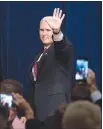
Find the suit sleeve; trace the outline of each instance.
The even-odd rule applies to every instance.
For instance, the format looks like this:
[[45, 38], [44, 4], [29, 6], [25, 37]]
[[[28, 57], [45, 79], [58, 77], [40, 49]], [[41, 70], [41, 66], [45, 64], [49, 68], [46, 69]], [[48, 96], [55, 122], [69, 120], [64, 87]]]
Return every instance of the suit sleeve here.
[[[57, 60], [58, 60], [61, 65], [65, 68], [68, 74], [68, 81], [69, 83], [67, 88], [66, 91], [70, 91], [72, 86], [75, 82], [75, 76], [74, 78], [75, 74], [75, 66], [73, 56], [74, 56], [72, 46], [70, 42], [71, 41], [69, 41], [64, 37], [63, 36], [63, 40], [54, 42], [54, 48], [56, 59]], [[69, 99], [70, 97], [70, 92], [67, 92], [66, 97], [69, 103], [70, 99]]]
[[56, 59], [61, 62], [61, 63], [65, 65], [66, 63], [67, 65], [69, 61], [69, 63], [72, 62], [73, 56], [73, 51], [71, 43], [64, 37], [63, 36], [63, 40], [59, 41], [54, 41], [54, 48]]
[[34, 88], [32, 84], [30, 82], [30, 85], [28, 91], [29, 91], [27, 100], [28, 100], [29, 103], [35, 112], [34, 107], [35, 107], [34, 104]]
[[28, 95], [27, 100], [31, 106], [35, 114], [36, 114], [35, 111], [36, 113], [35, 104], [35, 100], [34, 102], [35, 94], [35, 86], [32, 75], [31, 74], [31, 69], [30, 71], [31, 67], [29, 70], [29, 86], [28, 93], [27, 97]]

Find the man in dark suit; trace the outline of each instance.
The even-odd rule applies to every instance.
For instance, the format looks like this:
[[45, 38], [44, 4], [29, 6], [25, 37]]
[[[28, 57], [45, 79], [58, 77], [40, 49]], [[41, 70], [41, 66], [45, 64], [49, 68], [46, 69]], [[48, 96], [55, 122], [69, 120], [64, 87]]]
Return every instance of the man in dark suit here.
[[63, 20], [65, 16], [65, 14], [62, 15], [62, 10], [58, 9], [54, 9], [54, 11], [53, 16], [48, 16], [43, 18], [40, 23], [40, 31], [39, 29], [40, 38], [44, 45], [44, 53], [43, 51], [38, 54], [32, 64], [30, 68], [30, 79], [31, 83], [30, 90], [30, 99], [29, 99], [32, 106], [34, 109], [36, 106], [36, 115], [39, 120], [43, 120], [55, 110], [56, 110], [59, 105], [63, 103], [67, 103], [69, 102], [69, 98], [72, 80], [72, 69], [73, 63], [72, 65], [73, 59], [72, 46], [68, 40], [66, 38], [61, 31], [61, 25]]

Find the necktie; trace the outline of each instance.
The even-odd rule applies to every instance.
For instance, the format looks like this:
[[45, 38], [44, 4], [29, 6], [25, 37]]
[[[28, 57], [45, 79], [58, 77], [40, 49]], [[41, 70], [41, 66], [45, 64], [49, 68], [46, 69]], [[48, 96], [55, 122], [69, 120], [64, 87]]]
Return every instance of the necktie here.
[[[37, 63], [38, 61], [34, 63], [34, 73], [37, 78], [37, 71], [38, 73], [37, 67]], [[48, 49], [46, 47], [43, 51], [42, 55], [43, 57], [43, 53]]]
[[34, 73], [37, 78], [37, 63], [38, 62], [34, 63]]

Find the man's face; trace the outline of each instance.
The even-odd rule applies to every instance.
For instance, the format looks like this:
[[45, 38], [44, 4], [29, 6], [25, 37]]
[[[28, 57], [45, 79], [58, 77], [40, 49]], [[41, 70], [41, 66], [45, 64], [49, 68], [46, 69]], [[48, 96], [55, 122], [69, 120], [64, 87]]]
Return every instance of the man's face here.
[[53, 39], [52, 38], [53, 32], [49, 25], [48, 25], [46, 21], [42, 20], [40, 23], [40, 31], [39, 29], [40, 38], [44, 45], [48, 46], [52, 44], [53, 43]]

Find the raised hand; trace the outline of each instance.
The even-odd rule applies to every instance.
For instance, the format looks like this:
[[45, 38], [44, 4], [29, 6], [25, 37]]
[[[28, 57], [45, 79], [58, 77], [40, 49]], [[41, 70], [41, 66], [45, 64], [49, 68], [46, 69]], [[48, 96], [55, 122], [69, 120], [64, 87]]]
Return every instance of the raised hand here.
[[88, 69], [88, 77], [87, 78], [88, 88], [90, 92], [93, 92], [97, 90], [96, 84], [96, 80], [95, 73], [90, 69]]
[[22, 120], [25, 122], [26, 119], [28, 120], [29, 119], [34, 119], [34, 113], [28, 102], [23, 98], [24, 97], [17, 93], [12, 93], [12, 95], [14, 99], [13, 101], [16, 105], [17, 106], [22, 109], [25, 113], [25, 117], [27, 118], [24, 120], [24, 117]]
[[60, 8], [55, 8], [53, 14], [53, 16], [47, 16], [42, 19], [45, 20], [52, 29], [54, 33], [58, 33], [60, 30], [62, 22], [65, 16], [65, 14], [62, 15], [62, 10], [58, 9]]
[[16, 105], [17, 106], [23, 110], [25, 110], [30, 107], [29, 103], [23, 98], [24, 97], [17, 93], [12, 93], [12, 95], [14, 99], [13, 101]]
[[93, 85], [97, 83], [96, 82], [95, 73], [90, 69], [88, 69], [88, 73], [87, 82], [89, 85]]

